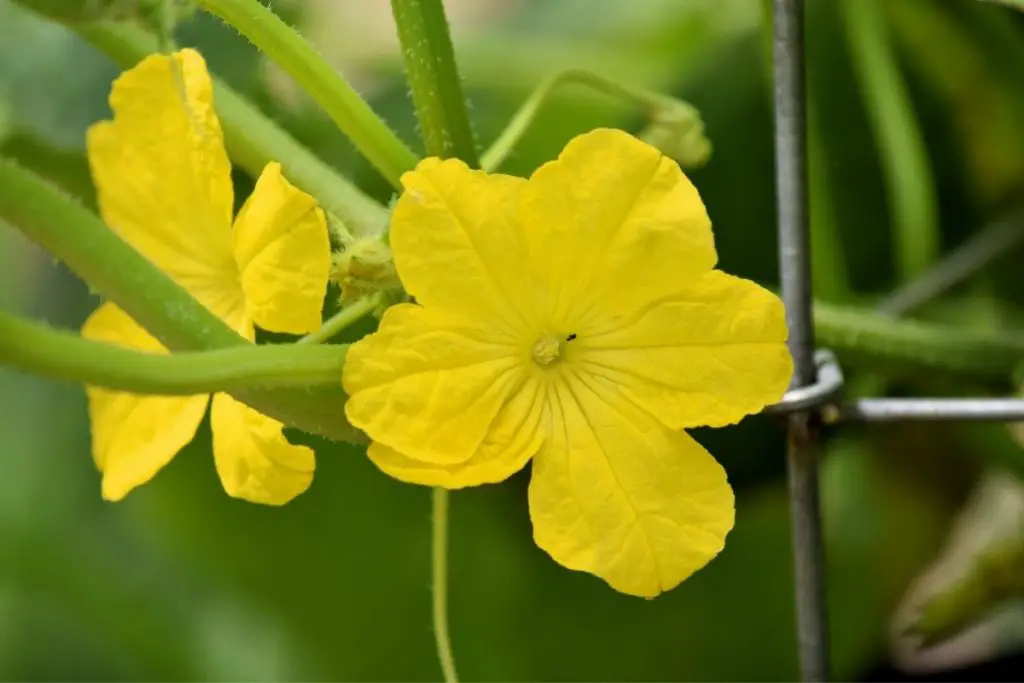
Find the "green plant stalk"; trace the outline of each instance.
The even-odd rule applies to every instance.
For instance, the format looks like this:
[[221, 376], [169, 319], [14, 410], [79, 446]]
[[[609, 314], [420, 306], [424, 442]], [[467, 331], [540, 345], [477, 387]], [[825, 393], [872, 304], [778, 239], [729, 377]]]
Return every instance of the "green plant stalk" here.
[[448, 588], [448, 526], [449, 492], [443, 488], [435, 487], [432, 491], [432, 609], [436, 648], [445, 683], [457, 683], [458, 679], [449, 633], [447, 596]]
[[[425, 149], [429, 155], [443, 158], [458, 157], [473, 168], [479, 167], [475, 144], [454, 59], [454, 53], [441, 0], [391, 0], [393, 10]], [[436, 486], [432, 492], [432, 619], [436, 649], [445, 683], [458, 682], [448, 625], [448, 491]]]
[[381, 305], [382, 299], [379, 295], [371, 294], [347, 306], [339, 311], [329, 319], [317, 330], [297, 340], [296, 345], [310, 345], [323, 344], [357, 321], [374, 311]]
[[592, 72], [576, 69], [569, 69], [552, 75], [539, 84], [515, 113], [499, 136], [483, 154], [481, 158], [481, 166], [484, 170], [491, 171], [499, 168], [535, 120], [541, 108], [548, 100], [557, 88], [571, 84], [582, 85], [611, 97], [626, 101], [649, 111], [676, 103], [656, 92], [610, 79]]
[[294, 79], [319, 104], [370, 163], [396, 188], [400, 188], [399, 176], [416, 165], [418, 158], [377, 115], [352, 87], [296, 32], [269, 9], [255, 0], [198, 0], [198, 4], [204, 9], [220, 18], [243, 34]]
[[162, 354], [146, 352], [86, 339], [76, 333], [54, 329], [44, 324], [27, 321], [0, 310], [0, 364], [52, 379], [76, 382], [139, 394], [188, 395], [256, 388], [337, 386], [348, 347], [340, 345], [319, 345], [304, 349], [291, 345], [244, 345], [216, 350]]
[[1024, 336], [965, 330], [953, 326], [896, 319], [865, 310], [816, 302], [814, 306], [815, 337], [819, 344], [861, 361], [866, 365], [893, 365], [994, 380], [1009, 380], [1016, 367], [1024, 361]]
[[897, 264], [901, 281], [906, 281], [919, 274], [936, 259], [939, 249], [937, 192], [921, 129], [894, 53], [879, 0], [859, 0], [838, 3], [846, 28], [853, 69], [859, 82], [869, 120], [877, 143], [896, 235]]
[[[110, 299], [171, 350], [209, 350], [250, 344], [110, 230], [105, 224], [69, 197], [33, 174], [0, 157], [0, 217], [62, 261], [96, 292]], [[362, 442], [366, 439], [345, 421], [343, 408], [345, 400], [339, 380], [334, 389], [305, 389], [239, 390], [232, 392], [235, 397], [263, 413], [293, 427], [339, 440]]]
[[476, 144], [467, 109], [461, 81], [457, 70], [451, 38], [442, 0], [392, 0], [391, 5], [402, 49], [408, 81], [420, 128], [421, 135], [428, 155], [443, 158], [456, 157], [475, 168], [479, 166]]
[[[315, 198], [324, 210], [336, 217], [350, 229], [360, 234], [376, 231], [387, 221], [385, 208], [364, 193], [293, 138], [252, 104], [220, 80], [213, 77], [216, 108], [224, 133], [226, 147], [233, 161], [254, 177], [258, 177], [268, 162], [280, 161], [286, 177]], [[130, 69], [146, 56], [157, 51], [157, 40], [152, 34], [132, 24], [108, 22], [69, 24], [82, 38], [104, 53], [123, 69]]]

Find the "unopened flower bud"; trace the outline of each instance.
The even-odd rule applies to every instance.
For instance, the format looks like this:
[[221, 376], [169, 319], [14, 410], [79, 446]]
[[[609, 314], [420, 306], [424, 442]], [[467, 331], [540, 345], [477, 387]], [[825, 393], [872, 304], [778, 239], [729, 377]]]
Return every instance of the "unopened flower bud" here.
[[695, 168], [703, 166], [709, 159], [712, 149], [711, 141], [705, 136], [703, 122], [698, 111], [692, 105], [676, 100], [666, 99], [664, 105], [653, 110], [648, 124], [639, 137], [679, 163], [683, 168]]
[[344, 248], [342, 252], [335, 255], [331, 278], [341, 286], [341, 301], [346, 303], [374, 293], [392, 291], [400, 291], [401, 287], [394, 264], [392, 253], [389, 246], [379, 237], [363, 237], [355, 239]]

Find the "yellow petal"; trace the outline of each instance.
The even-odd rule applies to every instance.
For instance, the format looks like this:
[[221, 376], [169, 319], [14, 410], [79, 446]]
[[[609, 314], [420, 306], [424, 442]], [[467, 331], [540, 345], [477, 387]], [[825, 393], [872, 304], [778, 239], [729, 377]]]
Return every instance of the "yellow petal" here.
[[170, 56], [152, 54], [115, 80], [110, 98], [115, 120], [100, 122], [89, 129], [87, 137], [88, 155], [102, 215], [108, 226], [221, 318], [237, 317], [242, 298], [231, 248], [231, 216], [234, 198], [221, 127], [214, 111], [212, 85], [203, 59], [195, 50], [185, 49]]
[[280, 164], [273, 162], [266, 166], [250, 196], [237, 217], [234, 232], [234, 252], [250, 319], [257, 325], [270, 331], [301, 334], [320, 327], [323, 301], [327, 290], [331, 259], [330, 243], [324, 214], [312, 197], [291, 185], [282, 175]]
[[530, 511], [536, 543], [563, 566], [597, 575], [621, 592], [649, 598], [674, 587], [710, 561], [721, 549], [734, 520], [734, 499], [723, 468], [695, 441], [684, 432], [672, 432], [617, 393], [615, 386], [599, 378], [572, 377], [551, 388], [556, 429], [536, 457], [529, 492]]
[[384, 472], [397, 479], [410, 483], [454, 489], [503, 481], [523, 468], [527, 461], [536, 454], [544, 438], [541, 427], [546, 418], [545, 384], [539, 381], [528, 381], [499, 411], [478, 450], [465, 462], [451, 465], [435, 464], [409, 458], [378, 442], [373, 442], [368, 449], [369, 458]]
[[478, 451], [501, 408], [525, 381], [528, 374], [524, 359], [515, 355], [520, 352], [487, 328], [465, 325], [435, 310], [412, 304], [402, 304], [387, 309], [377, 332], [357, 342], [349, 349], [342, 380], [347, 393], [346, 414], [352, 424], [366, 432], [372, 439], [417, 460], [437, 464], [452, 464], [466, 461]]
[[523, 329], [532, 314], [522, 275], [526, 254], [521, 229], [514, 221], [514, 207], [520, 191], [526, 184], [524, 179], [470, 170], [462, 161], [429, 158], [401, 177], [404, 190], [392, 213], [390, 238], [397, 270], [405, 289], [423, 305], [474, 320], [485, 320], [509, 329]]
[[675, 162], [647, 144], [619, 130], [597, 129], [571, 140], [558, 158], [535, 171], [522, 195], [519, 218], [529, 242], [534, 276], [548, 295], [546, 309], [554, 319], [572, 328], [584, 325], [597, 309], [611, 315], [626, 315], [652, 301], [673, 294], [714, 266], [717, 258], [707, 213], [697, 192]]
[[681, 294], [650, 309], [630, 325], [607, 331], [580, 331], [573, 350], [583, 371], [602, 376], [615, 383], [625, 396], [662, 420], [670, 428], [728, 425], [781, 399], [790, 382], [794, 365], [785, 344], [787, 333], [783, 304], [776, 295], [750, 281], [712, 270]]
[[225, 491], [232, 497], [269, 505], [282, 505], [307, 490], [312, 481], [315, 465], [314, 451], [308, 447], [289, 444], [282, 434], [282, 424], [237, 401], [227, 394], [214, 394], [211, 412], [211, 421], [215, 465]]
[[[136, 487], [147, 482], [193, 438], [206, 410], [208, 396], [175, 397], [145, 396], [87, 387], [93, 458], [102, 475], [102, 497], [108, 500], [119, 500]], [[166, 349], [126, 314], [112, 304], [106, 303], [99, 307], [86, 321], [81, 333], [86, 338], [155, 353], [167, 353]]]

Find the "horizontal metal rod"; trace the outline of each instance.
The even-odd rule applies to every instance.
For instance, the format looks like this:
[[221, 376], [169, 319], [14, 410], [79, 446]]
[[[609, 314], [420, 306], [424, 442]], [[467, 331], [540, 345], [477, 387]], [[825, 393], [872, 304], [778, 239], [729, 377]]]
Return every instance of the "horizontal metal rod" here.
[[1024, 399], [1004, 398], [867, 398], [850, 402], [839, 408], [838, 421], [878, 423], [908, 421], [998, 421], [1007, 422], [1024, 421]]

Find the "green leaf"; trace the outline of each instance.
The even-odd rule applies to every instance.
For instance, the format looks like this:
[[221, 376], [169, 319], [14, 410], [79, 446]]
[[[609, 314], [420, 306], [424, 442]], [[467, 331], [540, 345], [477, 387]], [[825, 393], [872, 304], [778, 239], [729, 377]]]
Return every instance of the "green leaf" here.
[[932, 646], [955, 637], [993, 614], [994, 610], [1012, 599], [1024, 596], [1024, 485], [1016, 478], [995, 469], [982, 478], [960, 516], [938, 560], [920, 577], [899, 611], [896, 625], [900, 633], [925, 647]]

